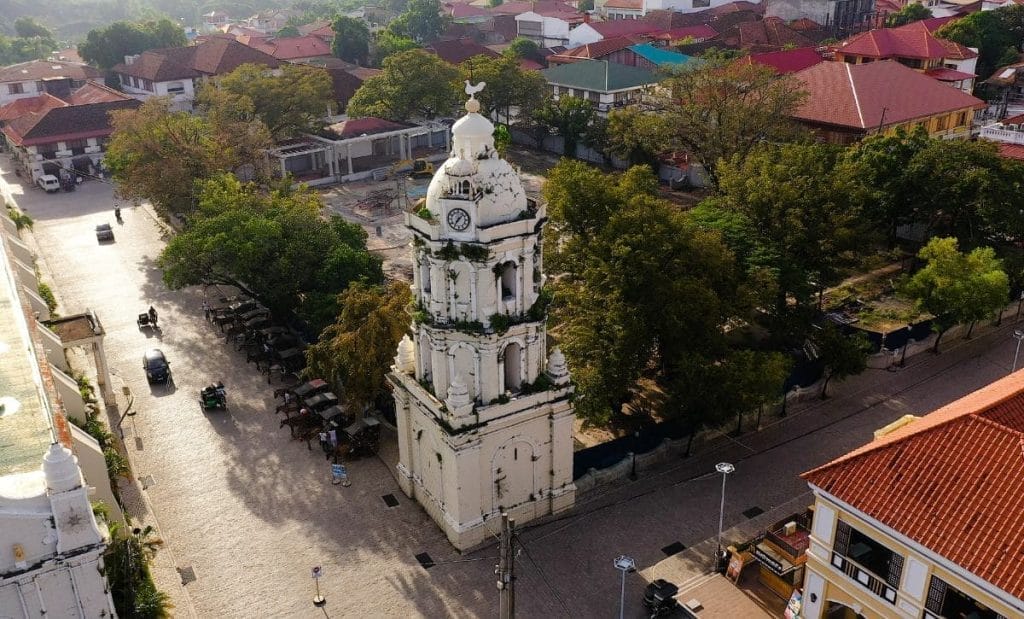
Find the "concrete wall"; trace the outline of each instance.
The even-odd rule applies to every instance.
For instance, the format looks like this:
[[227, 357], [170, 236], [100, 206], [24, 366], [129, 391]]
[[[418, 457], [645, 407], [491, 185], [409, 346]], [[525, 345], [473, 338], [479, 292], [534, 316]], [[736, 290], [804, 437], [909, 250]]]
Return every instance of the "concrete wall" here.
[[107, 506], [111, 519], [121, 524], [125, 522], [124, 515], [113, 493], [106, 465], [105, 457], [99, 445], [93, 437], [74, 424], [70, 424], [74, 446], [74, 451], [86, 482], [89, 487], [89, 497], [91, 501], [100, 500]]

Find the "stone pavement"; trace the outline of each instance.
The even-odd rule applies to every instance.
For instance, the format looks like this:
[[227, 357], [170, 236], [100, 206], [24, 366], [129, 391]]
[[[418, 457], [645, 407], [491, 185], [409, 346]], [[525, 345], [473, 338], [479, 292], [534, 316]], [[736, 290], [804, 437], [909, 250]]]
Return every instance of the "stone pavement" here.
[[[125, 225], [115, 225], [116, 244], [97, 246], [92, 229], [96, 223], [113, 220], [110, 187], [91, 181], [73, 193], [49, 194], [12, 187], [15, 200], [36, 220], [35, 235], [48, 277], [69, 310], [95, 309], [108, 331], [107, 352], [117, 379], [133, 388], [139, 412], [126, 435], [136, 477], [147, 481], [140, 491], [142, 521], [156, 523], [166, 543], [156, 575], [173, 596], [178, 616], [218, 617], [337, 616], [489, 616], [496, 606], [493, 545], [460, 556], [451, 548], [430, 519], [400, 493], [384, 461], [368, 459], [351, 463], [352, 488], [331, 486], [326, 461], [303, 444], [290, 441], [272, 411], [271, 388], [201, 317], [202, 289], [166, 291], [154, 261], [162, 246], [163, 231], [144, 210], [125, 210]], [[900, 373], [874, 369], [836, 386], [832, 399], [793, 406], [790, 416], [757, 433], [719, 441], [697, 454], [646, 473], [636, 482], [623, 481], [585, 494], [574, 512], [520, 532], [523, 549], [517, 560], [517, 609], [522, 617], [613, 616], [618, 603], [619, 575], [610, 562], [621, 553], [635, 557], [641, 573], [628, 579], [628, 615], [639, 616], [644, 577], [671, 570], [680, 583], [706, 570], [701, 553], [716, 540], [721, 480], [713, 465], [724, 459], [737, 465], [726, 486], [726, 542], [741, 538], [741, 529], [757, 526], [741, 512], [759, 506], [766, 521], [804, 499], [808, 488], [797, 475], [870, 440], [872, 431], [906, 413], [925, 413], [1007, 373], [1014, 352], [1009, 321], [999, 330], [982, 330], [970, 341], [948, 339], [941, 354], [916, 356]], [[173, 364], [175, 386], [147, 386], [138, 359], [148, 346], [161, 346]], [[200, 387], [219, 377], [228, 387], [230, 412], [203, 415], [195, 399]], [[134, 316], [152, 303], [161, 312], [162, 333], [139, 332]], [[324, 566], [325, 612], [312, 608], [309, 567]], [[677, 541], [694, 550], [667, 558], [661, 548]], [[426, 571], [414, 557], [426, 551], [437, 564]], [[396, 494], [400, 506], [388, 509], [380, 496]], [[182, 569], [188, 584], [171, 587]]]

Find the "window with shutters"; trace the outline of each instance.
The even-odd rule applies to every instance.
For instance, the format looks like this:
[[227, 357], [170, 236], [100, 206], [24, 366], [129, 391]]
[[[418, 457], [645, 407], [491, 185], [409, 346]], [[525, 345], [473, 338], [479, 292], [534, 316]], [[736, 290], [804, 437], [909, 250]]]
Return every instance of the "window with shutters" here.
[[932, 575], [925, 603], [924, 619], [958, 619], [962, 617], [968, 617], [972, 619], [1006, 619], [1005, 617], [952, 586], [941, 579]]

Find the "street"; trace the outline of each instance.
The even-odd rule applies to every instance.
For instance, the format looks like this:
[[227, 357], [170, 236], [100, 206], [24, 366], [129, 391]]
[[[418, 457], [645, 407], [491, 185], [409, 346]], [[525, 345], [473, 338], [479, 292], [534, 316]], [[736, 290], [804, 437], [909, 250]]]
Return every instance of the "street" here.
[[[0, 161], [12, 197], [33, 219], [43, 281], [50, 283], [68, 314], [94, 309], [107, 331], [105, 344], [117, 392], [123, 384], [132, 389], [139, 412], [124, 428], [135, 479], [145, 479], [144, 500], [128, 507], [139, 522], [155, 525], [165, 542], [154, 571], [159, 586], [171, 595], [177, 617], [495, 616], [498, 601], [494, 583], [495, 545], [459, 556], [424, 512], [401, 493], [384, 462], [373, 457], [348, 463], [352, 487], [333, 486], [322, 452], [290, 439], [275, 413], [271, 385], [202, 318], [203, 289], [166, 290], [154, 262], [162, 247], [164, 231], [145, 208], [124, 209], [124, 225], [114, 223], [111, 186], [93, 181], [70, 193], [47, 194], [32, 188], [20, 188], [5, 159]], [[767, 513], [808, 491], [799, 474], [870, 440], [873, 431], [907, 413], [924, 414], [1007, 373], [1014, 354], [1009, 322], [998, 330], [980, 330], [973, 340], [943, 340], [943, 354], [915, 356], [900, 373], [874, 369], [835, 386], [833, 398], [793, 406], [791, 415], [761, 432], [723, 440], [704, 452], [580, 496], [574, 512], [521, 533], [524, 550], [517, 560], [517, 613], [523, 617], [612, 617], [617, 612], [620, 576], [611, 561], [620, 554], [632, 555], [642, 576], [667, 558], [661, 549], [676, 541], [690, 548], [717, 536], [721, 480], [713, 465], [724, 460], [737, 465], [727, 484], [725, 529], [747, 522], [744, 512], [756, 506]], [[161, 347], [172, 364], [174, 386], [147, 385], [140, 358], [148, 347]], [[229, 411], [204, 414], [196, 401], [200, 388], [221, 379], [228, 391]], [[627, 582], [627, 616], [640, 616], [643, 578], [631, 575]], [[136, 315], [152, 305], [159, 311], [162, 333], [141, 332], [135, 325]], [[314, 608], [311, 567], [324, 566], [319, 588], [328, 600], [324, 610]], [[113, 224], [116, 242], [99, 246], [92, 228], [103, 221]], [[426, 552], [437, 565], [425, 570], [414, 556]], [[381, 496], [396, 496], [400, 505], [389, 509]]]

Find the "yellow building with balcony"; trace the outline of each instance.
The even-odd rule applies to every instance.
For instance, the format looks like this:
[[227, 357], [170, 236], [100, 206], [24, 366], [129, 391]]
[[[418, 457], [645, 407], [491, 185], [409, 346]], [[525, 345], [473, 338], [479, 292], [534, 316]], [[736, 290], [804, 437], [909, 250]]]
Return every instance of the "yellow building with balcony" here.
[[801, 617], [837, 619], [912, 618], [937, 619], [1016, 619], [1024, 617], [1024, 370], [1011, 375], [927, 415], [878, 434], [874, 441], [804, 475], [815, 496], [814, 517], [809, 540]]

